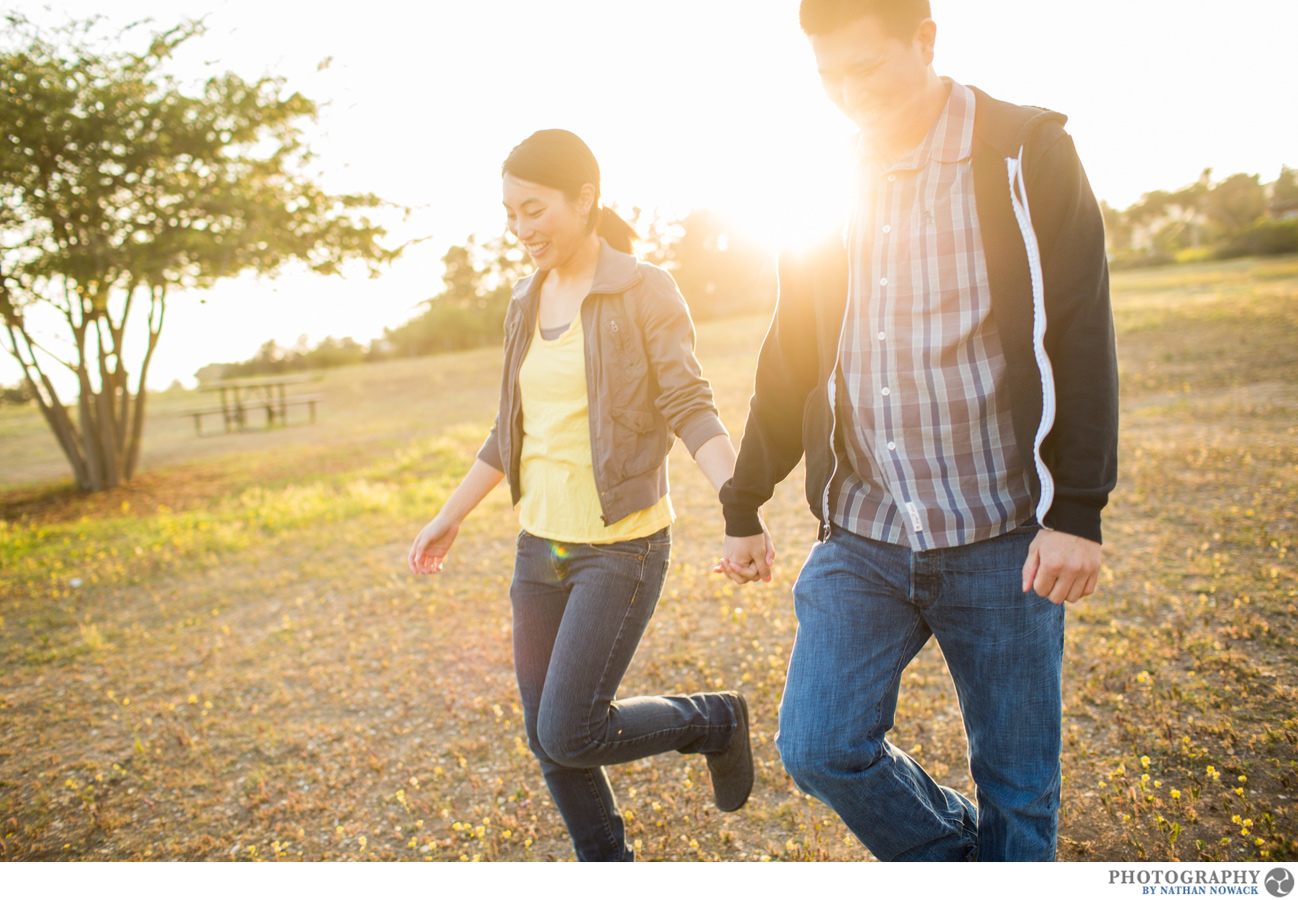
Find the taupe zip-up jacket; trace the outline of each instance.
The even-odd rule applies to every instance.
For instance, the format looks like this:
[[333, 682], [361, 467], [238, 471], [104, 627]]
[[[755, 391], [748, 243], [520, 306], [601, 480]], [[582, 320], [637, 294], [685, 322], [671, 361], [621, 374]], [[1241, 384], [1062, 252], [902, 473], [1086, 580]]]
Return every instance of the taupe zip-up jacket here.
[[[709, 383], [704, 379], [694, 353], [695, 334], [688, 308], [668, 272], [613, 249], [603, 239], [592, 288], [581, 304], [593, 469], [606, 526], [657, 503], [668, 491], [666, 456], [678, 436], [693, 456], [708, 439], [727, 433], [719, 418]], [[520, 464], [524, 427], [517, 377], [535, 332], [542, 279], [535, 273], [517, 281], [504, 321], [505, 351], [500, 405], [496, 423], [477, 457], [507, 475], [514, 505], [521, 499]]]

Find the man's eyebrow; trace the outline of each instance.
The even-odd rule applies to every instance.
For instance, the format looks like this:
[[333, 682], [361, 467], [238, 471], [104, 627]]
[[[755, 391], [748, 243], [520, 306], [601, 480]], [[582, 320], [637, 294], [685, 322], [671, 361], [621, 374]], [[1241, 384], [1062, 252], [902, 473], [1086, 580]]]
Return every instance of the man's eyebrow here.
[[849, 63], [848, 68], [872, 67], [882, 64], [887, 58], [883, 56], [863, 56], [855, 59]]
[[885, 61], [885, 57], [879, 56], [861, 56], [853, 59], [842, 66], [830, 67], [818, 67], [819, 73], [832, 73], [838, 71], [842, 71], [879, 66]]

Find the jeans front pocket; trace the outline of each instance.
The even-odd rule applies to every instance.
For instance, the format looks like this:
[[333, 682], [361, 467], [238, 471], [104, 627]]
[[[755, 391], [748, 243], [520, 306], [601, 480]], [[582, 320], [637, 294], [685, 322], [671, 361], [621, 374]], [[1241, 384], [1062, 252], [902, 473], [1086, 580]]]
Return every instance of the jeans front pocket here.
[[587, 545], [593, 551], [601, 555], [631, 558], [642, 560], [648, 555], [651, 549], [648, 539], [644, 538], [638, 538], [602, 544], [591, 544]]

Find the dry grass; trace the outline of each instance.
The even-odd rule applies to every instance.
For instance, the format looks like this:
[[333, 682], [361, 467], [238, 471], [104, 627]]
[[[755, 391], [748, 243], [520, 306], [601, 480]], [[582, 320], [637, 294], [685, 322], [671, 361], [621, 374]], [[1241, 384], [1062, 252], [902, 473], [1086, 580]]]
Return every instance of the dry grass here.
[[[331, 372], [311, 390], [327, 395], [317, 426], [200, 440], [175, 412], [198, 398], [163, 394], [155, 403], [143, 476], [130, 489], [84, 498], [58, 483], [62, 465], [31, 411], [0, 411], [5, 488], [0, 503], [0, 859], [568, 859], [571, 848], [523, 737], [510, 660], [508, 596], [516, 521], [499, 491], [468, 523], [446, 573], [434, 582], [409, 576], [402, 562], [410, 539], [466, 467], [491, 418], [500, 354], [490, 351]], [[1067, 637], [1064, 782], [1061, 859], [1294, 859], [1298, 760], [1295, 529], [1298, 524], [1298, 260], [1127, 273], [1114, 282], [1124, 389], [1122, 481], [1107, 519], [1106, 573], [1100, 594], [1073, 609]], [[780, 766], [772, 735], [795, 623], [788, 590], [814, 534], [797, 475], [782, 485], [769, 511], [781, 556], [776, 584], [740, 590], [710, 573], [721, 517], [700, 474], [678, 448], [672, 461], [678, 521], [672, 575], [622, 693], [743, 687], [752, 705], [759, 782], [741, 814], [716, 813], [700, 759], [670, 755], [616, 768], [612, 778], [644, 859], [860, 859], [867, 855], [826, 807], [800, 794]], [[954, 786], [971, 789], [958, 707], [936, 647], [927, 647], [906, 674], [893, 740]], [[699, 342], [726, 421], [739, 431], [764, 322], [752, 318], [703, 326]]]

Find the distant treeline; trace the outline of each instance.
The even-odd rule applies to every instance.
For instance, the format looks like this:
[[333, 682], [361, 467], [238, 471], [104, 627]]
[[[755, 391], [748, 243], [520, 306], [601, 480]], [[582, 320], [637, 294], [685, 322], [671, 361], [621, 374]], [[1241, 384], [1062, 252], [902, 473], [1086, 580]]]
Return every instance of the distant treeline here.
[[1198, 182], [1173, 191], [1155, 191], [1145, 194], [1139, 202], [1121, 211], [1102, 203], [1111, 265], [1117, 268], [1298, 252], [1298, 172], [1285, 166], [1276, 181], [1263, 185], [1258, 175], [1236, 174], [1214, 182], [1211, 169], [1204, 170]]
[[[328, 337], [312, 348], [304, 339], [290, 349], [268, 340], [253, 358], [240, 362], [211, 364], [194, 373], [200, 381], [295, 372], [462, 350], [500, 343], [503, 321], [514, 281], [531, 270], [524, 251], [510, 234], [480, 243], [473, 235], [462, 245], [452, 246], [443, 257], [443, 290], [423, 303], [423, 309], [407, 323], [385, 330], [383, 336], [365, 345], [352, 339]], [[750, 313], [769, 312], [775, 301], [775, 260], [769, 252], [727, 228], [719, 216], [709, 211], [696, 211], [679, 220], [650, 220], [637, 209], [634, 216], [642, 237], [636, 251], [642, 259], [665, 267], [672, 273], [696, 321]]]

